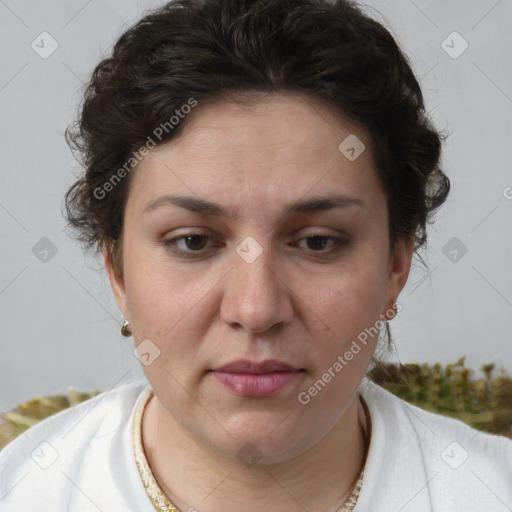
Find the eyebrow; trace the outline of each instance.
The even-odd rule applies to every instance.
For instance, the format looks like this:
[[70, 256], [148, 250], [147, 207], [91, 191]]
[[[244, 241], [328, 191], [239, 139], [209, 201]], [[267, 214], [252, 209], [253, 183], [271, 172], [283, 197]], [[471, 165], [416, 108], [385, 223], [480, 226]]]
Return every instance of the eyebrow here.
[[[197, 214], [204, 216], [217, 216], [237, 219], [238, 215], [233, 211], [217, 203], [190, 196], [180, 196], [164, 195], [149, 203], [145, 208], [143, 214], [157, 210], [164, 206], [177, 206]], [[331, 210], [337, 208], [343, 208], [354, 205], [360, 206], [364, 206], [364, 202], [360, 199], [356, 197], [345, 195], [331, 195], [329, 196], [315, 197], [308, 199], [303, 199], [293, 203], [286, 205], [282, 213], [283, 218], [294, 215], [301, 214], [316, 213]]]

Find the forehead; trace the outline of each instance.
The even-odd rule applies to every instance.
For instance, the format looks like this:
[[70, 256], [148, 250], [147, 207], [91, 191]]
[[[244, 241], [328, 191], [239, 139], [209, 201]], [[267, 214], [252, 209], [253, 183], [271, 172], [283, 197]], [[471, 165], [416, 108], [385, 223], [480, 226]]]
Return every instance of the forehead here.
[[[336, 191], [347, 195], [368, 197], [378, 192], [378, 187], [369, 137], [365, 130], [343, 118], [322, 102], [297, 94], [266, 94], [250, 104], [224, 100], [198, 106], [184, 120], [185, 124], [180, 136], [151, 150], [138, 166], [132, 180], [130, 195], [140, 209], [163, 193], [184, 193], [207, 198], [224, 199], [228, 206], [240, 197], [247, 203], [252, 199], [265, 209], [267, 200], [289, 203], [311, 192], [322, 195]], [[361, 145], [355, 148], [360, 154], [351, 161], [344, 152], [347, 141]]]
[[338, 150], [339, 143], [351, 134], [365, 140], [366, 145], [369, 149], [369, 137], [365, 130], [340, 114], [324, 102], [298, 93], [270, 93], [255, 95], [248, 100], [240, 102], [226, 99], [199, 106], [184, 119], [184, 130], [180, 136], [169, 143], [155, 148], [155, 154], [165, 153], [168, 146], [177, 144], [181, 141], [186, 145], [200, 150], [196, 156], [200, 157], [211, 149], [221, 157], [223, 147], [236, 148], [253, 152], [262, 151], [266, 155], [293, 153], [303, 155], [309, 152], [324, 152], [328, 154]]

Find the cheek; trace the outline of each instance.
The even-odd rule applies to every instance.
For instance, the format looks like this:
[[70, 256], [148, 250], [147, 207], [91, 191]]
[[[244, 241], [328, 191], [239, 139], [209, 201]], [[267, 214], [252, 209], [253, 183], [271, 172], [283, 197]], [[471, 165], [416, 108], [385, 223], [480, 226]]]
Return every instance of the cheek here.
[[193, 274], [159, 262], [149, 262], [138, 266], [135, 261], [133, 265], [127, 267], [126, 281], [127, 287], [127, 298], [132, 321], [134, 339], [139, 343], [145, 339], [151, 339], [162, 352], [154, 368], [148, 368], [148, 372], [160, 367], [171, 368], [179, 373], [185, 362], [196, 359], [201, 343], [201, 334], [211, 320], [208, 315], [215, 313], [208, 293], [215, 285], [219, 278], [209, 274], [201, 278], [196, 270]]
[[337, 344], [349, 342], [368, 326], [374, 324], [380, 313], [383, 293], [382, 278], [379, 270], [366, 265], [358, 266], [354, 265], [322, 284], [317, 282], [315, 286], [310, 286], [307, 293], [307, 299], [312, 310], [319, 319], [323, 328]]
[[169, 321], [171, 316], [178, 315], [188, 291], [183, 274], [173, 269], [169, 262], [162, 261], [160, 248], [152, 247], [148, 242], [142, 242], [136, 246], [127, 242], [126, 247], [126, 291], [130, 306], [130, 311], [133, 317], [147, 326], [152, 325], [157, 329], [163, 328], [162, 324]]
[[[311, 403], [317, 417], [335, 415], [339, 412], [339, 408], [352, 394], [367, 370], [372, 358], [378, 338], [379, 330], [375, 326], [381, 312], [382, 281], [380, 269], [361, 263], [360, 267], [353, 266], [349, 272], [341, 272], [329, 281], [325, 281], [323, 288], [310, 286], [307, 292], [311, 307], [309, 315], [317, 330], [311, 329], [311, 335], [314, 341], [314, 365], [311, 377], [302, 390], [312, 401]], [[326, 411], [325, 403], [336, 404], [330, 413]]]

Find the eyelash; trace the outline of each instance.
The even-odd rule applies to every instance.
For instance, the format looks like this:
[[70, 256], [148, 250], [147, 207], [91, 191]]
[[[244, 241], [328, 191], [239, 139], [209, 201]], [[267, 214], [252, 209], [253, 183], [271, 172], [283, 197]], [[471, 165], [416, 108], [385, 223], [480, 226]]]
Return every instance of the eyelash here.
[[[183, 239], [190, 237], [198, 236], [212, 240], [212, 237], [203, 233], [189, 233], [182, 235], [167, 240], [163, 240], [162, 243], [170, 252], [184, 258], [192, 259], [204, 256], [204, 252], [201, 250], [190, 253], [176, 248], [176, 242]], [[349, 244], [349, 240], [322, 234], [313, 233], [311, 235], [297, 239], [299, 241], [305, 239], [319, 238], [324, 239], [331, 240], [336, 242], [334, 248], [328, 251], [309, 251], [312, 255], [329, 256], [339, 251]]]

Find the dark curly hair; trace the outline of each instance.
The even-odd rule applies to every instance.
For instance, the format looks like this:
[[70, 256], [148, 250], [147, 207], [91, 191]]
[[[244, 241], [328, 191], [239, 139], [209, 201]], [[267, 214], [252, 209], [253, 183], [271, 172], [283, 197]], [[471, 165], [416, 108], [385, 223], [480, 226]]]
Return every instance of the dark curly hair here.
[[225, 98], [246, 101], [252, 93], [295, 92], [320, 99], [336, 112], [366, 129], [369, 134], [376, 167], [387, 195], [390, 247], [398, 241], [415, 235], [415, 251], [427, 243], [426, 224], [448, 196], [450, 183], [440, 167], [441, 142], [446, 137], [434, 128], [426, 113], [421, 89], [408, 60], [388, 30], [368, 15], [352, 0], [176, 0], [150, 12], [122, 35], [115, 44], [111, 55], [97, 65], [86, 88], [79, 118], [66, 132], [66, 140], [86, 170], [65, 194], [66, 219], [74, 234], [88, 249], [108, 250], [117, 269], [122, 270], [122, 237], [123, 215], [135, 155], [148, 143], [148, 135], [159, 133], [157, 144], [166, 142], [180, 134], [186, 122], [184, 105], [199, 105]]

